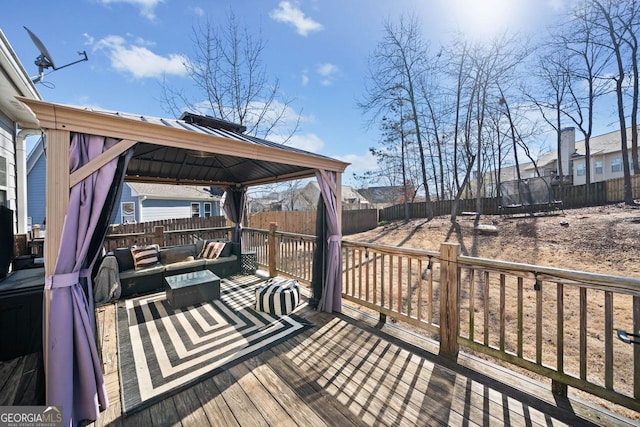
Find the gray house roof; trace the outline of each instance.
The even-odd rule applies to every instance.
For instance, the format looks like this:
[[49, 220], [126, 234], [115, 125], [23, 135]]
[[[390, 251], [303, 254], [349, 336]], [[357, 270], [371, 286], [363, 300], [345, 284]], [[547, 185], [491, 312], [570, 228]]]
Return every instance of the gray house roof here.
[[161, 184], [141, 183], [132, 183], [126, 183], [131, 187], [132, 195], [153, 199], [180, 200], [205, 201], [220, 200], [220, 196], [213, 196], [207, 187], [198, 186]]

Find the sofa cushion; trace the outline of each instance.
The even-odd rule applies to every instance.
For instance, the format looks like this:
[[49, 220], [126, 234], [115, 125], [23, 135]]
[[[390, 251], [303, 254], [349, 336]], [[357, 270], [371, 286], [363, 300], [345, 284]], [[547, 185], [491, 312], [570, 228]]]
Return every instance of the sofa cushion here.
[[205, 263], [205, 265], [217, 264], [232, 263], [237, 261], [238, 257], [235, 255], [231, 255], [227, 257], [220, 257], [213, 259], [204, 259]]
[[204, 246], [201, 252], [198, 257], [199, 258], [210, 259], [214, 259], [218, 258], [221, 253], [226, 245], [226, 242], [212, 241], [208, 241]]
[[118, 263], [119, 272], [130, 270], [133, 270], [135, 266], [132, 254], [130, 248], [118, 248], [113, 251], [114, 256], [115, 256]]
[[178, 274], [176, 273], [182, 270], [189, 271], [193, 271], [202, 270], [206, 260], [204, 259], [194, 259], [196, 260], [185, 261], [173, 263], [165, 265], [165, 273]]
[[188, 245], [175, 246], [171, 247], [161, 248], [159, 254], [160, 258], [160, 262], [165, 265], [180, 262], [188, 261], [192, 261], [195, 257], [197, 255], [195, 251], [195, 244], [186, 244]]
[[134, 279], [146, 276], [155, 275], [161, 275], [158, 277], [162, 278], [162, 274], [165, 270], [165, 266], [159, 263], [148, 267], [134, 270], [134, 269], [120, 272], [120, 277], [121, 281], [125, 281], [130, 279]]
[[158, 263], [159, 259], [158, 254], [158, 245], [149, 245], [145, 246], [135, 246], [131, 248], [131, 252], [136, 270], [152, 266]]

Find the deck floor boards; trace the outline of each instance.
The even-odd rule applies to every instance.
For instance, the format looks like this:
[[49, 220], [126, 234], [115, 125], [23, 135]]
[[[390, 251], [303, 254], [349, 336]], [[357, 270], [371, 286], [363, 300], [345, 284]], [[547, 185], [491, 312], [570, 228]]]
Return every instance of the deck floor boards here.
[[[551, 426], [635, 425], [634, 422], [587, 403], [554, 397], [546, 385], [492, 364], [461, 354], [456, 362], [439, 357], [427, 340], [390, 326], [376, 327], [349, 309], [339, 315], [323, 313], [304, 307], [298, 312], [315, 326], [214, 376], [131, 415], [121, 414], [115, 304], [98, 307], [96, 311], [97, 333], [110, 405], [93, 425], [98, 426], [357, 426], [397, 426], [472, 426], [505, 425], [538, 427]], [[26, 404], [37, 392], [29, 391], [41, 378], [37, 373], [38, 354], [0, 363], [0, 405], [11, 405], [20, 400]]]

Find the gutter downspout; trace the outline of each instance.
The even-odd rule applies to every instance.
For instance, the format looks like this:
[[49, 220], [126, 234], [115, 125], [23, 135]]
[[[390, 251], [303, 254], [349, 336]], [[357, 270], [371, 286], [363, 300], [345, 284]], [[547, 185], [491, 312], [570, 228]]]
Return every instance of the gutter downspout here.
[[16, 204], [17, 234], [26, 234], [31, 230], [27, 230], [27, 173], [26, 160], [27, 156], [26, 149], [26, 137], [36, 135], [42, 135], [41, 129], [22, 129], [16, 133], [15, 142], [16, 150], [15, 150], [16, 180]]

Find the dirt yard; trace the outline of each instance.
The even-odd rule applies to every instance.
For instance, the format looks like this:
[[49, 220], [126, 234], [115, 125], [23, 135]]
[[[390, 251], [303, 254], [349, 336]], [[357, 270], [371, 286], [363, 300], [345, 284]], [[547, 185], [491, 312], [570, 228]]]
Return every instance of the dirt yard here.
[[[366, 232], [346, 237], [348, 240], [437, 251], [441, 242], [458, 242], [464, 255], [589, 272], [640, 279], [640, 208], [618, 204], [607, 206], [569, 210], [552, 214], [538, 214], [534, 216], [517, 215], [512, 217], [482, 216], [477, 224], [495, 226], [497, 234], [480, 234], [474, 230], [475, 216], [459, 216], [457, 222], [452, 226], [449, 217], [439, 217], [432, 220], [419, 219], [391, 223]], [[583, 398], [595, 401], [610, 409], [639, 421], [640, 414], [582, 393], [577, 393]], [[623, 351], [616, 350], [616, 373], [633, 376], [629, 366], [619, 366], [617, 357], [628, 354], [620, 360], [628, 361], [632, 350], [622, 343], [614, 343], [618, 349], [623, 346]], [[600, 371], [602, 362], [592, 359], [589, 371]], [[628, 317], [626, 324], [631, 321], [629, 304], [625, 304], [623, 309], [615, 307]], [[555, 316], [550, 307], [544, 307], [546, 319]], [[598, 323], [589, 326], [601, 332], [604, 325]], [[566, 342], [565, 352], [578, 351]], [[535, 310], [534, 306], [526, 306], [527, 311]], [[576, 361], [567, 360], [567, 365], [572, 365]], [[492, 330], [498, 326], [491, 324]]]
[[567, 210], [562, 213], [545, 215], [539, 214], [533, 217], [520, 215], [512, 217], [482, 216], [478, 224], [493, 225], [497, 228], [497, 235], [480, 235], [474, 232], [474, 217], [459, 216], [457, 222], [453, 227], [448, 217], [439, 217], [432, 220], [416, 219], [406, 222], [400, 221], [388, 224], [366, 232], [346, 237], [351, 240], [438, 251], [440, 242], [459, 242], [464, 255], [495, 259], [628, 277], [640, 278], [640, 207], [629, 207], [621, 204], [607, 206]]

